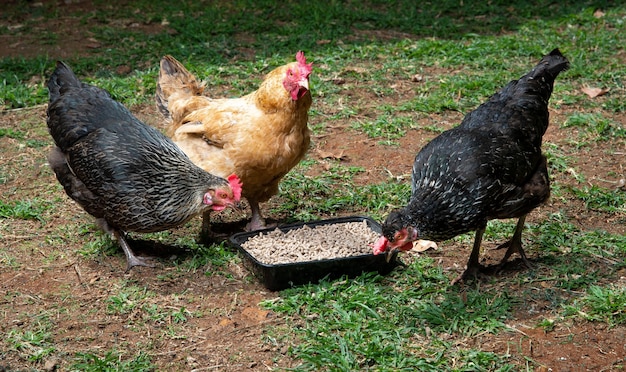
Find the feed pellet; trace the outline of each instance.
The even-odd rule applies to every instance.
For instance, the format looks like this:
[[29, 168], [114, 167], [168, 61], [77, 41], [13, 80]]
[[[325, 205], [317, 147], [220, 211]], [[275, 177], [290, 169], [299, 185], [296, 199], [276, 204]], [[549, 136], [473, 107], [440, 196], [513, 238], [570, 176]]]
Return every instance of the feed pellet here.
[[367, 221], [360, 222], [349, 222], [321, 225], [312, 227], [306, 226], [284, 232], [277, 228], [277, 229], [251, 237], [242, 244], [243, 248], [261, 263], [270, 264], [293, 263], [363, 255], [372, 253], [372, 245], [380, 235], [368, 226]]

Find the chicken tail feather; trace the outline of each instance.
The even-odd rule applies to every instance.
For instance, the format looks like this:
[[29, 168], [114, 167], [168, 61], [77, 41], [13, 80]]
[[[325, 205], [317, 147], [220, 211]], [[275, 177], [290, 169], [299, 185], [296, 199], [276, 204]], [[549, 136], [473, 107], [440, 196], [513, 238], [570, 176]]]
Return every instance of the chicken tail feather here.
[[[525, 95], [527, 99], [534, 99], [533, 96], [537, 95], [543, 98], [546, 103], [549, 99], [553, 89], [553, 84], [560, 72], [567, 70], [570, 64], [566, 57], [562, 55], [558, 48], [556, 48], [542, 58], [540, 62], [526, 75], [521, 78], [516, 89], [518, 93]], [[521, 98], [521, 103], [525, 100]]]
[[171, 114], [168, 109], [168, 103], [171, 96], [176, 93], [186, 96], [202, 95], [204, 88], [204, 84], [198, 82], [193, 74], [192, 74], [178, 61], [170, 55], [166, 55], [161, 59], [159, 75], [156, 88], [156, 103], [159, 110], [166, 119], [171, 120]]
[[[493, 104], [497, 105], [501, 105], [500, 100], [508, 100], [526, 112], [525, 118], [541, 118], [541, 127], [536, 124], [529, 126], [524, 124], [526, 128], [535, 129], [539, 129], [536, 134], [543, 135], [548, 125], [548, 115], [547, 106], [553, 90], [554, 83], [558, 75], [569, 68], [569, 61], [561, 53], [558, 48], [552, 50], [549, 54], [545, 55], [537, 65], [529, 72], [518, 80], [513, 80], [499, 92], [493, 95], [488, 103], [488, 107]], [[487, 106], [483, 106], [471, 113], [471, 116], [476, 117], [482, 115]], [[521, 120], [519, 124], [528, 122], [525, 120]], [[540, 141], [540, 136], [535, 139]]]
[[58, 100], [62, 94], [66, 92], [70, 87], [79, 88], [83, 85], [82, 84], [75, 75], [68, 65], [61, 61], [57, 61], [57, 66], [47, 83], [47, 85], [49, 92], [49, 101], [52, 103]]
[[562, 54], [558, 48], [554, 48], [548, 55], [544, 56], [537, 66], [533, 69], [529, 75], [533, 78], [539, 78], [544, 76], [548, 78], [548, 80], [554, 81], [559, 74], [559, 73], [568, 69], [570, 65], [568, 60]]

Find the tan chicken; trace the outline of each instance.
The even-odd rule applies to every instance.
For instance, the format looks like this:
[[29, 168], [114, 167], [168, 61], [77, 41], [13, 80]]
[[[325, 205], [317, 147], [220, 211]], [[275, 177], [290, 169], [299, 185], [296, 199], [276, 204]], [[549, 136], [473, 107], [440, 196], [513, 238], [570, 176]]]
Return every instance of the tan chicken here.
[[[203, 95], [204, 87], [183, 65], [171, 56], [162, 57], [156, 91], [156, 105], [169, 122], [167, 133], [180, 148], [201, 168], [213, 174], [225, 177], [236, 172], [243, 184], [243, 195], [251, 206], [252, 217], [245, 229], [256, 230], [266, 226], [258, 204], [268, 200], [278, 192], [278, 184], [288, 171], [300, 162], [307, 152], [310, 142], [310, 131], [307, 125], [309, 109], [312, 103], [309, 87], [309, 77], [312, 70], [312, 63], [307, 64], [303, 51], [296, 53], [296, 61], [277, 68], [269, 72], [257, 90], [240, 98], [211, 98]], [[210, 210], [203, 214], [202, 231], [204, 235], [209, 233]]]

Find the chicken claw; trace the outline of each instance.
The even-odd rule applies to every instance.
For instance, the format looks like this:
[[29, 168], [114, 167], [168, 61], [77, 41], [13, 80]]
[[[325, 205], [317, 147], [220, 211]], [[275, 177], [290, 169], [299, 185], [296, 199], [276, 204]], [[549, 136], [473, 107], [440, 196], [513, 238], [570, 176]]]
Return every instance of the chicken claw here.
[[117, 239], [125, 254], [127, 261], [127, 266], [125, 272], [127, 273], [135, 266], [141, 266], [153, 268], [156, 266], [146, 261], [147, 260], [153, 259], [149, 257], [139, 257], [135, 255], [125, 239], [124, 234], [114, 230], [113, 236]]

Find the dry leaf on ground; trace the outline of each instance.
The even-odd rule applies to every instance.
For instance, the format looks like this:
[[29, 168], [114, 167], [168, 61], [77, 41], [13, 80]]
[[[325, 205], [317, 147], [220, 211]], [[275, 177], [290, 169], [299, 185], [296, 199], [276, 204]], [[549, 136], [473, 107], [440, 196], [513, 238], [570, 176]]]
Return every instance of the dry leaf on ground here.
[[604, 95], [605, 94], [609, 91], [609, 89], [603, 88], [587, 87], [583, 87], [582, 89], [581, 87], [581, 91], [586, 94], [591, 98], [593, 98]]

